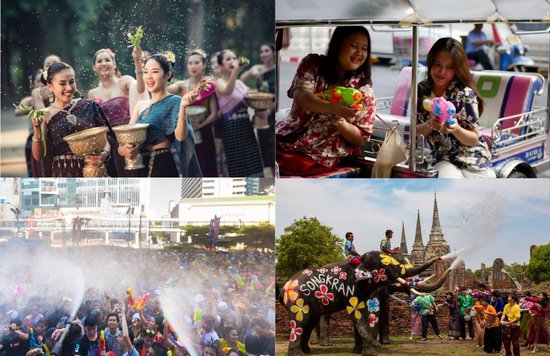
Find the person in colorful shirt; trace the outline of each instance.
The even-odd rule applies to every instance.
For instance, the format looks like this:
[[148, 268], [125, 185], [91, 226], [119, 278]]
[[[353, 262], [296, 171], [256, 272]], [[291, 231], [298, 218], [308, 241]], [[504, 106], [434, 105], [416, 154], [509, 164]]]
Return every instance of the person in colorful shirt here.
[[382, 252], [389, 255], [397, 254], [400, 252], [400, 248], [391, 249], [391, 239], [393, 235], [393, 231], [388, 229], [385, 233], [386, 238], [382, 240], [380, 244], [380, 248], [381, 252]]
[[519, 340], [520, 334], [519, 321], [521, 317], [521, 311], [517, 301], [519, 301], [518, 297], [514, 295], [510, 295], [508, 298], [508, 303], [504, 307], [501, 319], [501, 324], [504, 328], [503, 335], [503, 343], [506, 351], [506, 355], [511, 355], [512, 353], [509, 345], [512, 344], [513, 352], [514, 356], [520, 356], [520, 349]]
[[435, 317], [435, 312], [438, 311], [438, 307], [433, 296], [429, 294], [423, 296], [418, 296], [413, 302], [421, 308], [420, 312], [422, 320], [422, 340], [425, 341], [427, 340], [428, 323], [430, 323], [432, 326], [436, 335], [440, 339], [442, 339], [440, 332], [439, 326]]
[[[468, 331], [470, 339], [474, 339], [474, 334], [473, 321], [471, 317], [471, 310], [474, 305], [474, 301], [472, 296], [467, 289], [463, 287], [460, 295], [458, 295], [459, 310], [460, 318], [459, 316], [460, 326], [460, 336], [464, 341], [466, 338], [466, 323], [468, 326]], [[469, 316], [465, 318], [466, 314]]]
[[[468, 66], [468, 61], [461, 44], [453, 38], [440, 38], [433, 46], [427, 55], [428, 78], [418, 84], [418, 120], [417, 133], [426, 137], [432, 152], [434, 168], [438, 170], [440, 178], [485, 178], [496, 177], [491, 165], [491, 153], [483, 137], [479, 135], [478, 124], [479, 118], [483, 111], [483, 101], [479, 94]], [[450, 125], [438, 121], [433, 114], [424, 108], [423, 103], [425, 99], [431, 99], [435, 97], [440, 97], [453, 103], [456, 109], [456, 115], [457, 125]]]
[[354, 244], [353, 245], [354, 236], [352, 232], [347, 232], [345, 236], [346, 240], [344, 248], [344, 252], [347, 258], [351, 260], [351, 259], [356, 258], [360, 258], [361, 256], [356, 250]]
[[481, 298], [481, 304], [483, 307], [483, 313], [484, 319], [481, 325], [485, 327], [484, 334], [484, 352], [488, 353], [492, 353], [494, 352], [499, 353], [501, 349], [502, 345], [501, 341], [502, 339], [501, 330], [499, 327], [499, 319], [497, 316], [497, 311], [493, 306], [489, 304], [489, 298]]
[[[372, 87], [370, 58], [371, 54], [370, 34], [363, 26], [336, 27], [329, 44], [327, 55], [309, 54], [301, 61], [287, 95], [294, 100], [289, 116], [278, 118], [276, 125], [276, 154], [280, 172], [285, 175], [299, 175], [304, 176], [332, 172], [344, 157], [359, 155], [359, 149], [371, 136], [375, 119], [375, 101]], [[342, 103], [332, 103], [317, 95], [336, 86], [350, 87], [359, 90], [362, 95], [360, 102], [363, 108], [353, 108]]]

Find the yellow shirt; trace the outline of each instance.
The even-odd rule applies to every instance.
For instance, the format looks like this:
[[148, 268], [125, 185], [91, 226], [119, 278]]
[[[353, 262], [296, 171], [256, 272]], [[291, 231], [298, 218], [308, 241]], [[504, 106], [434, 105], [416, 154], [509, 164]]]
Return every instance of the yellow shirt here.
[[512, 307], [509, 303], [504, 306], [503, 315], [505, 315], [506, 316], [508, 321], [514, 320], [515, 319], [519, 320], [519, 319], [521, 315], [521, 311], [519, 305], [515, 304]]

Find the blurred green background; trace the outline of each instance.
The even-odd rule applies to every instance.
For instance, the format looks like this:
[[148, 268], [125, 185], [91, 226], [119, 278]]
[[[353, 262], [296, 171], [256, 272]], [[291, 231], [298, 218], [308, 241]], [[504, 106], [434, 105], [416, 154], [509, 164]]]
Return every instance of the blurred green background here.
[[73, 66], [77, 74], [77, 87], [85, 94], [99, 83], [92, 69], [92, 56], [99, 48], [110, 48], [116, 52], [117, 63], [122, 73], [134, 76], [134, 69], [131, 54], [132, 48], [128, 48], [127, 33], [132, 32], [139, 26], [143, 26], [145, 34], [140, 46], [152, 53], [164, 50], [172, 50], [176, 56], [175, 78], [182, 79], [186, 77], [185, 55], [192, 48], [202, 48], [210, 55], [214, 52], [226, 48], [235, 51], [238, 56], [247, 56], [252, 64], [260, 63], [259, 48], [262, 42], [274, 42], [274, 0], [157, 0], [129, 1], [89, 0], [82, 1], [64, 0], [2, 0], [1, 17], [1, 71], [2, 107], [5, 108], [30, 93], [29, 80], [33, 73], [42, 66], [43, 60], [48, 54], [57, 54], [64, 61]]

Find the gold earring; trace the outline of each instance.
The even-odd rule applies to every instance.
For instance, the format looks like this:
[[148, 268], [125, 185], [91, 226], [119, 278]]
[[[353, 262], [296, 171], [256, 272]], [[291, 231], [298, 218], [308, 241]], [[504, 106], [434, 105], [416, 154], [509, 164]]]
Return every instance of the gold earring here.
[[50, 91], [48, 97], [49, 103], [51, 104], [55, 101], [55, 97], [53, 93], [53, 92]]

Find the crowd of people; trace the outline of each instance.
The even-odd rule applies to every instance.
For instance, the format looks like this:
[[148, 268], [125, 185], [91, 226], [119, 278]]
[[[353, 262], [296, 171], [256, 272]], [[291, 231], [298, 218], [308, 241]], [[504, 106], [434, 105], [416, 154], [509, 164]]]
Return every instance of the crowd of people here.
[[[78, 73], [57, 55], [46, 56], [43, 66], [32, 78], [32, 94], [20, 101], [31, 109], [44, 109], [44, 115], [31, 119], [32, 127], [26, 146], [29, 177], [81, 177], [83, 165], [99, 166], [105, 164], [105, 174], [111, 177], [165, 177], [272, 176], [274, 167], [274, 120], [273, 107], [265, 109], [250, 109], [245, 98], [250, 89], [243, 81], [254, 81], [255, 90], [271, 93], [275, 92], [275, 46], [266, 42], [259, 47], [262, 64], [256, 64], [246, 71], [247, 61], [227, 48], [209, 56], [198, 48], [186, 53], [187, 73], [175, 73], [174, 67], [177, 59], [173, 52], [167, 51], [151, 54], [137, 45], [132, 52], [136, 76], [121, 74], [117, 64], [117, 55], [109, 48], [99, 49], [93, 56], [93, 70], [97, 76], [98, 86], [84, 93], [77, 89]], [[107, 145], [99, 151], [84, 157], [73, 154], [64, 138], [69, 135], [92, 127], [107, 127]], [[147, 141], [143, 144], [119, 144], [113, 130], [117, 126], [135, 123], [147, 123]], [[128, 170], [124, 159], [135, 159], [138, 154], [142, 154], [145, 168]], [[270, 125], [255, 128], [249, 116], [252, 112]], [[191, 117], [195, 112], [189, 112], [189, 106], [203, 106], [206, 113]], [[173, 76], [189, 78], [171, 83]], [[16, 110], [16, 115], [27, 114], [21, 107]]]
[[[3, 286], [0, 296], [0, 323], [4, 326], [0, 331], [0, 355], [10, 356], [61, 355], [102, 356], [145, 355], [163, 356], [168, 355], [274, 355], [275, 344], [274, 337], [275, 312], [274, 307], [274, 258], [273, 254], [208, 252], [188, 253], [150, 250], [114, 249], [89, 248], [23, 252], [19, 249], [0, 251], [0, 259], [11, 266], [0, 273]], [[67, 269], [82, 269], [85, 292], [81, 301], [77, 300], [79, 284]], [[63, 261], [71, 265], [56, 265], [54, 261]]]
[[500, 353], [503, 347], [507, 355], [520, 355], [521, 346], [534, 353], [538, 351], [540, 344], [546, 345], [550, 351], [550, 341], [548, 331], [546, 327], [546, 318], [550, 309], [548, 296], [545, 291], [533, 297], [529, 291], [521, 293], [506, 293], [488, 289], [484, 284], [480, 284], [478, 289], [473, 290], [465, 288], [446, 293], [445, 300], [438, 304], [432, 295], [412, 297], [410, 305], [412, 309], [411, 326], [411, 340], [416, 336], [421, 336], [422, 340], [427, 340], [428, 330], [428, 323], [431, 323], [435, 334], [438, 338], [442, 338], [436, 316], [439, 309], [446, 308], [449, 314], [448, 329], [448, 339], [463, 340], [469, 339], [474, 340], [476, 347], [482, 348], [486, 353]]

